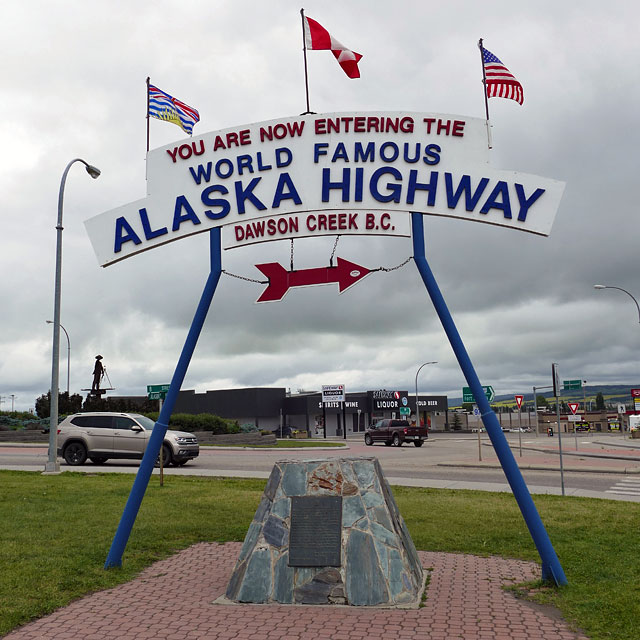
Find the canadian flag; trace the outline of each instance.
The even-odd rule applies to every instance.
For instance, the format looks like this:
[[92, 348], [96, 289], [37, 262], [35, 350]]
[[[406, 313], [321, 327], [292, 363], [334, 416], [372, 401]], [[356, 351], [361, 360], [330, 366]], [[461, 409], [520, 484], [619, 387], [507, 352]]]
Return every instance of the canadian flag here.
[[304, 19], [304, 28], [306, 47], [311, 50], [331, 50], [334, 56], [346, 74], [350, 78], [360, 78], [358, 63], [363, 56], [347, 48], [329, 34], [329, 32], [316, 21], [305, 16]]

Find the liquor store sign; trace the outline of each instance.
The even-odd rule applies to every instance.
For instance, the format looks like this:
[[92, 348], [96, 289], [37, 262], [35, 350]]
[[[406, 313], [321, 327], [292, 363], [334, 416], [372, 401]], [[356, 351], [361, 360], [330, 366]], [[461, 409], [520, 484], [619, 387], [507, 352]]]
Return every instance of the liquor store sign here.
[[338, 384], [334, 385], [322, 385], [322, 403], [337, 402], [345, 402], [346, 398], [346, 393], [344, 384]]
[[409, 406], [407, 391], [376, 390], [368, 392], [370, 406], [372, 411], [391, 410], [406, 408]]
[[229, 248], [278, 239], [348, 234], [410, 237], [410, 212], [459, 218], [548, 236], [565, 186], [552, 179], [489, 167], [485, 120], [442, 114], [397, 112], [359, 112], [307, 115], [239, 126], [194, 137], [150, 151], [147, 157], [147, 196], [88, 219], [85, 225], [101, 266], [106, 266], [149, 249], [217, 227], [223, 227], [223, 247]]

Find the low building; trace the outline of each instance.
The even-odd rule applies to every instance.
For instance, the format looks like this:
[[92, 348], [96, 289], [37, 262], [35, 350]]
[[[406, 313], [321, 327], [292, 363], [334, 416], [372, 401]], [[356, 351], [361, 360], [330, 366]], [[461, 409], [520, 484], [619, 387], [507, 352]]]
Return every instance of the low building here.
[[[345, 402], [322, 402], [322, 393], [315, 392], [288, 393], [285, 388], [258, 387], [236, 389], [214, 390], [198, 393], [192, 390], [180, 391], [174, 409], [175, 413], [208, 413], [245, 423], [255, 424], [258, 428], [273, 431], [281, 427], [305, 431], [312, 437], [324, 437], [326, 428], [326, 436], [343, 436], [345, 424], [347, 434], [362, 432], [370, 425], [383, 418], [403, 418], [415, 421], [415, 394], [410, 396], [407, 391], [381, 390], [347, 393]], [[448, 425], [448, 400], [446, 396], [435, 396], [419, 395], [418, 402], [420, 423], [429, 425], [431, 429], [444, 431]], [[113, 397], [112, 400], [123, 400], [145, 402], [146, 397]]]

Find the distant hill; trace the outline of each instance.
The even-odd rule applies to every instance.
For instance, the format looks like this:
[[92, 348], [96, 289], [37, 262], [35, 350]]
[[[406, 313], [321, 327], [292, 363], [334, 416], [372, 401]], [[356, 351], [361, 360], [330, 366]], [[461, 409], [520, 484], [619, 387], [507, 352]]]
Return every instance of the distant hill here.
[[[614, 407], [621, 403], [626, 405], [631, 408], [632, 401], [630, 393], [632, 385], [622, 384], [616, 384], [612, 385], [587, 385], [582, 389], [562, 391], [561, 400], [566, 402], [571, 401], [582, 402], [585, 397], [587, 402], [592, 401], [595, 405], [595, 398], [598, 393], [602, 393], [606, 404]], [[513, 394], [502, 394], [495, 397], [491, 406], [516, 407], [515, 399]], [[462, 397], [448, 399], [449, 408], [461, 407], [462, 403]], [[553, 401], [553, 390], [536, 392], [536, 395], [541, 395], [549, 400]], [[523, 392], [525, 403], [533, 403], [533, 393], [532, 389], [529, 393]], [[636, 387], [640, 389], [640, 382]]]

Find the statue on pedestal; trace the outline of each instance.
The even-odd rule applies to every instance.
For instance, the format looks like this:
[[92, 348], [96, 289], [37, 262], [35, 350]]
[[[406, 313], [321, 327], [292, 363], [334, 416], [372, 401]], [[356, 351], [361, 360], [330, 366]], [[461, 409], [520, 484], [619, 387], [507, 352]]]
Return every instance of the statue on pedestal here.
[[95, 362], [93, 373], [93, 380], [91, 389], [90, 394], [92, 394], [100, 396], [101, 392], [100, 388], [100, 384], [104, 375], [104, 367], [102, 363], [102, 356], [97, 354]]

